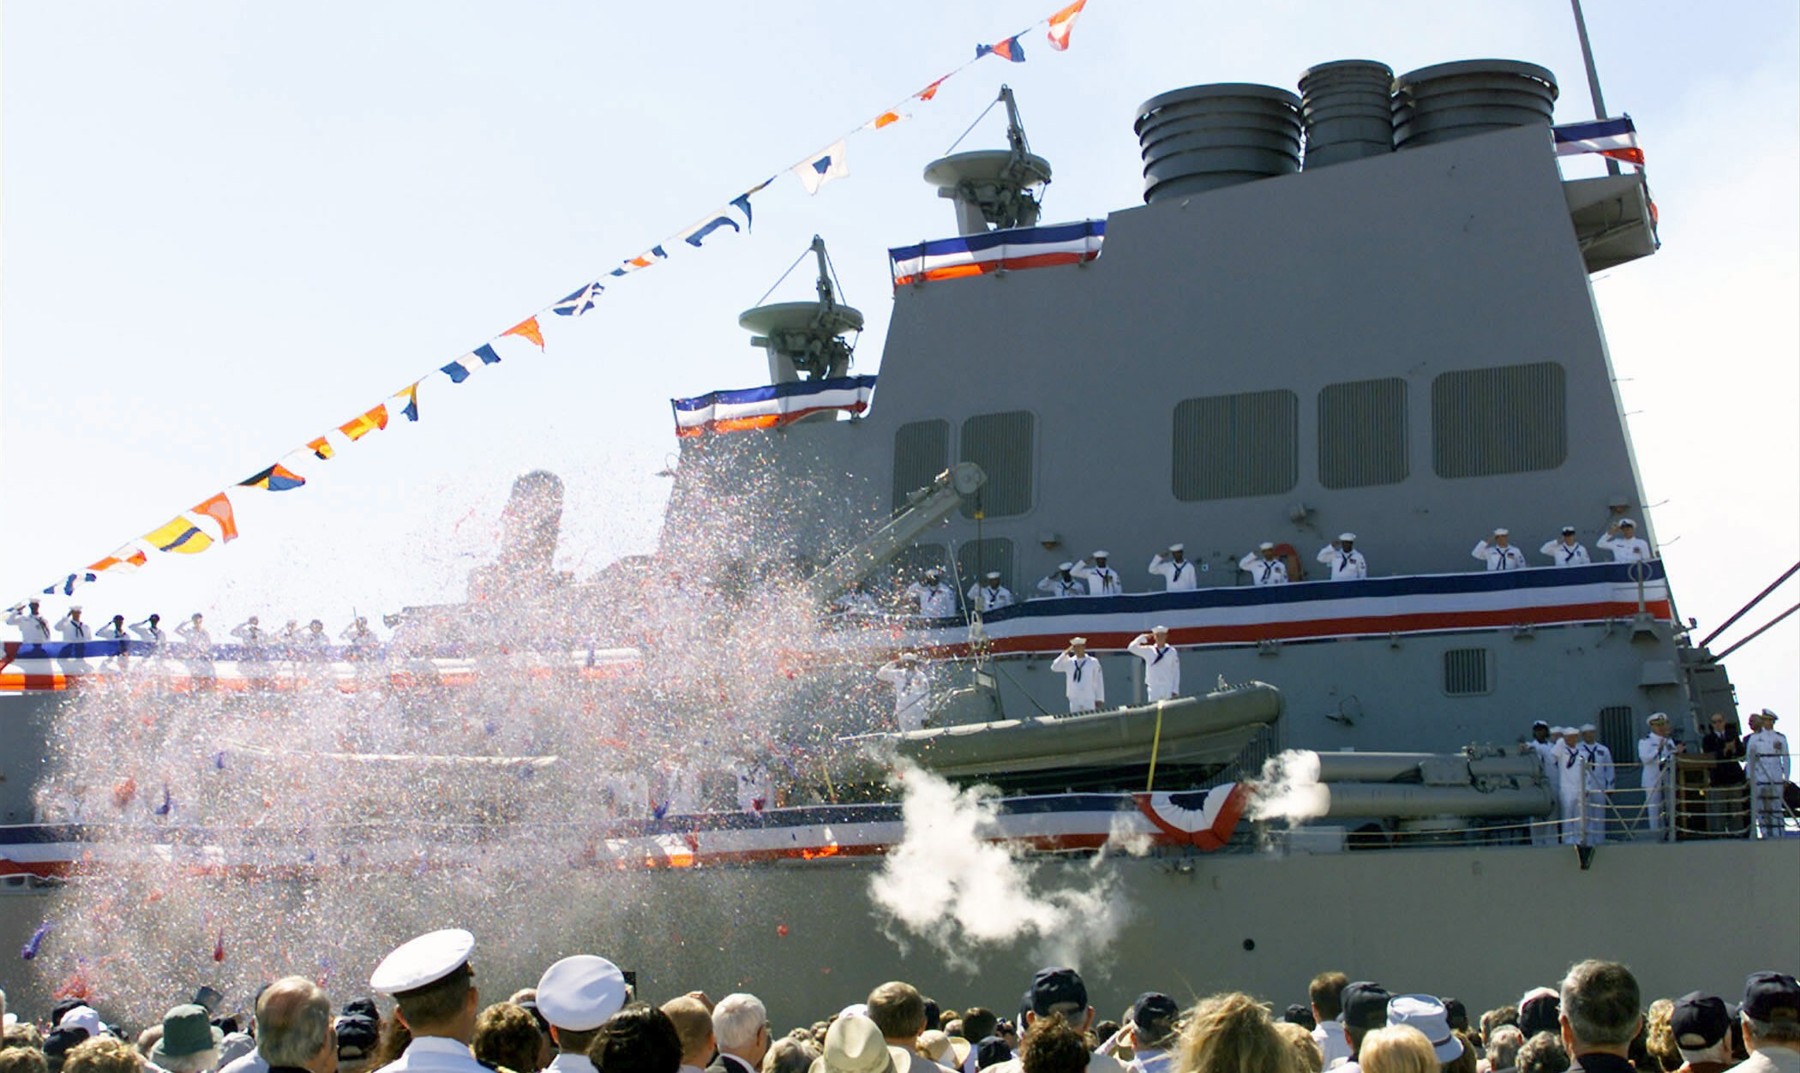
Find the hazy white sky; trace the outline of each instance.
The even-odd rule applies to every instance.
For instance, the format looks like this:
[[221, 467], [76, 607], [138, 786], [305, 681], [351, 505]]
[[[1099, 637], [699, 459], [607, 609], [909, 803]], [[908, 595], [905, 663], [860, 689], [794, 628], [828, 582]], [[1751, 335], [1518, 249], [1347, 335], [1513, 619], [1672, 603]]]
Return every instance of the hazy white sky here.
[[[6, 0], [0, 13], [0, 594], [9, 602], [103, 555], [448, 361], [921, 88], [989, 42], [1044, 18], [1058, 0], [663, 4], [318, 2], [304, 5]], [[352, 614], [460, 596], [514, 474], [542, 465], [568, 482], [562, 564], [582, 574], [654, 544], [673, 440], [668, 398], [758, 382], [764, 367], [735, 323], [818, 232], [827, 238], [850, 300], [870, 316], [857, 370], [877, 371], [889, 304], [885, 248], [953, 232], [950, 211], [919, 178], [1007, 81], [1017, 90], [1033, 148], [1055, 164], [1048, 219], [1092, 217], [1141, 201], [1134, 106], [1182, 84], [1239, 80], [1291, 85], [1307, 65], [1348, 56], [1382, 59], [1397, 69], [1492, 55], [1544, 63], [1562, 80], [1561, 122], [1591, 115], [1566, 2], [1437, 4], [1091, 0], [1066, 54], [1029, 35], [1025, 65], [986, 60], [953, 79], [908, 122], [850, 139], [850, 177], [809, 198], [789, 176], [757, 196], [754, 234], [721, 237], [618, 284], [585, 319], [550, 318], [547, 353], [516, 356], [458, 386], [427, 378], [420, 423], [367, 437], [292, 493], [235, 495], [242, 540], [195, 557], [153, 556], [153, 568], [85, 591], [90, 614], [324, 617], [335, 629]], [[1587, 10], [1610, 109], [1636, 118], [1661, 216], [1664, 252], [1595, 280], [1647, 491], [1681, 611], [1713, 626], [1800, 555], [1800, 302], [1800, 16], [1788, 1], [1724, 4], [1591, 0]], [[1800, 696], [1800, 623], [1790, 620], [1729, 662], [1744, 702], [1792, 713]], [[990, 116], [964, 147], [999, 145], [1002, 127]], [[807, 298], [810, 280], [798, 273], [775, 298]], [[1794, 582], [1751, 621], [1794, 602]]]

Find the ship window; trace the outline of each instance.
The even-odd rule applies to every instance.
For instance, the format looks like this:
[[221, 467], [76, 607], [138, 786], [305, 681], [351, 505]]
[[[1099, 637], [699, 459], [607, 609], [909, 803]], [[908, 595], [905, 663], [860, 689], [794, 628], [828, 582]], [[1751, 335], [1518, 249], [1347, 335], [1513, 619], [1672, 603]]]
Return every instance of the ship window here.
[[895, 432], [893, 476], [893, 507], [897, 511], [904, 507], [911, 493], [930, 484], [937, 475], [949, 468], [949, 424], [947, 420], [935, 419], [904, 423]]
[[984, 583], [985, 573], [997, 570], [1001, 575], [1001, 584], [1017, 593], [1013, 580], [1014, 542], [1008, 538], [989, 538], [962, 543], [957, 550], [957, 561], [961, 582], [960, 587], [965, 595], [970, 587]]
[[960, 436], [961, 459], [980, 465], [987, 475], [986, 483], [975, 496], [964, 501], [961, 510], [964, 517], [973, 518], [979, 508], [988, 518], [1023, 514], [1032, 508], [1035, 415], [1026, 410], [972, 416], [962, 424]]
[[1297, 481], [1297, 395], [1288, 389], [1187, 399], [1176, 404], [1173, 421], [1172, 492], [1178, 500], [1193, 501], [1235, 498], [1282, 493], [1293, 488]]
[[1597, 737], [1613, 754], [1615, 758], [1636, 757], [1634, 747], [1638, 729], [1634, 708], [1628, 705], [1603, 707], [1599, 714]]
[[1487, 476], [1558, 468], [1567, 457], [1566, 393], [1564, 368], [1556, 362], [1526, 364], [1451, 372], [1438, 376], [1433, 382], [1433, 467], [1438, 476], [1447, 478]]
[[1408, 475], [1407, 383], [1398, 377], [1333, 384], [1324, 388], [1319, 395], [1319, 479], [1326, 488], [1339, 489], [1398, 483]]
[[1449, 696], [1466, 696], [1486, 694], [1492, 692], [1489, 651], [1485, 648], [1450, 649], [1444, 653], [1444, 678], [1443, 691]]

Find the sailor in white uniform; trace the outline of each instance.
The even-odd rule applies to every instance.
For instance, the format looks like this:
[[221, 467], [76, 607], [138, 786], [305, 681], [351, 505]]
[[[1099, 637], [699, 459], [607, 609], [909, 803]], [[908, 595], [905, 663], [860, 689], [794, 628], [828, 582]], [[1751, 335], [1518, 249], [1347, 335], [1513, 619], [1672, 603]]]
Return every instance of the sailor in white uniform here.
[[232, 628], [229, 635], [243, 642], [246, 648], [260, 650], [267, 636], [260, 626], [258, 616], [252, 615], [244, 622]]
[[46, 618], [40, 614], [40, 601], [34, 598], [23, 604], [12, 607], [5, 623], [19, 628], [22, 642], [28, 644], [39, 644], [48, 642], [50, 635], [50, 627]]
[[1142, 659], [1145, 664], [1145, 683], [1148, 702], [1152, 703], [1173, 698], [1180, 693], [1180, 658], [1176, 649], [1167, 643], [1168, 627], [1158, 625], [1148, 634], [1141, 634], [1128, 645], [1128, 651]]
[[194, 612], [189, 621], [176, 626], [175, 633], [185, 641], [196, 658], [210, 659], [212, 643], [210, 635], [203, 625], [203, 614]]
[[1610, 798], [1615, 782], [1614, 760], [1608, 747], [1597, 740], [1597, 727], [1589, 722], [1581, 727], [1581, 755], [1587, 771], [1583, 818], [1584, 833], [1581, 844], [1598, 845], [1605, 843], [1606, 824]]
[[841, 614], [853, 616], [868, 616], [878, 614], [880, 609], [873, 596], [868, 593], [860, 581], [853, 581], [834, 603], [834, 609]]
[[1161, 554], [1154, 555], [1149, 564], [1148, 573], [1161, 575], [1165, 580], [1165, 591], [1186, 591], [1196, 589], [1197, 579], [1194, 565], [1184, 558], [1184, 544], [1175, 543], [1169, 545], [1167, 558]]
[[1365, 557], [1354, 546], [1357, 536], [1351, 532], [1343, 532], [1339, 537], [1322, 548], [1316, 556], [1316, 561], [1330, 566], [1329, 579], [1336, 581], [1365, 579], [1368, 575], [1368, 565]]
[[905, 591], [905, 595], [917, 601], [919, 616], [931, 618], [943, 618], [954, 617], [957, 613], [956, 591], [942, 581], [942, 571], [933, 567], [925, 571], [922, 581], [911, 584]]
[[[373, 991], [392, 995], [397, 1003], [396, 1018], [411, 1031], [412, 1041], [398, 1059], [381, 1068], [381, 1073], [492, 1073], [475, 1058], [469, 1046], [479, 1008], [479, 996], [468, 961], [475, 946], [473, 935], [462, 929], [447, 929], [420, 936], [395, 949], [377, 967], [368, 982]], [[446, 1007], [456, 1012], [439, 1015]]]
[[1117, 571], [1109, 566], [1109, 553], [1104, 550], [1096, 550], [1093, 554], [1093, 565], [1089, 566], [1086, 560], [1078, 560], [1070, 570], [1073, 576], [1085, 580], [1088, 587], [1088, 594], [1094, 596], [1109, 596], [1122, 595], [1122, 583]]
[[98, 640], [129, 640], [129, 634], [123, 615], [115, 615], [108, 624], [104, 625], [97, 630], [95, 635]]
[[971, 586], [968, 592], [968, 597], [972, 606], [978, 607], [984, 613], [1010, 606], [1014, 603], [1014, 597], [1010, 590], [1001, 585], [1001, 574], [997, 571], [990, 571], [985, 574], [984, 583]]
[[165, 632], [160, 628], [160, 615], [153, 613], [144, 620], [129, 627], [132, 632], [139, 639], [159, 647], [166, 638]]
[[302, 635], [301, 646], [310, 658], [323, 658], [330, 646], [330, 639], [321, 620], [315, 618], [309, 622], [308, 630]]
[[1255, 586], [1265, 586], [1286, 585], [1289, 580], [1285, 563], [1275, 555], [1275, 544], [1265, 541], [1260, 544], [1257, 551], [1246, 554], [1239, 562], [1240, 569], [1250, 574]]
[[1752, 804], [1757, 834], [1760, 838], [1782, 837], [1784, 830], [1783, 792], [1792, 774], [1790, 749], [1786, 738], [1773, 727], [1778, 717], [1767, 708], [1753, 716], [1753, 724], [1761, 727], [1744, 742], [1746, 765], [1752, 792]]
[[[1553, 750], [1556, 743], [1548, 723], [1542, 720], [1533, 722], [1531, 729], [1532, 737], [1521, 744], [1520, 751], [1535, 756], [1549, 785], [1555, 787], [1558, 783], [1557, 770], [1554, 763]], [[1545, 845], [1554, 844], [1554, 826], [1535, 821], [1531, 827], [1531, 841], [1533, 845]]]
[[1471, 553], [1472, 558], [1486, 562], [1488, 571], [1525, 569], [1528, 565], [1524, 554], [1517, 548], [1510, 545], [1509, 530], [1505, 528], [1496, 528], [1492, 535], [1492, 543], [1485, 539], [1478, 542]]
[[1646, 561], [1652, 557], [1649, 543], [1636, 535], [1634, 521], [1624, 517], [1596, 542], [1596, 547], [1611, 552], [1615, 562], [1631, 562]]
[[536, 1007], [549, 1025], [549, 1035], [559, 1051], [545, 1073], [599, 1073], [585, 1052], [595, 1031], [624, 1006], [628, 998], [625, 978], [616, 965], [607, 959], [592, 955], [576, 955], [556, 961], [544, 972], [537, 985]]
[[902, 733], [924, 729], [928, 715], [931, 686], [929, 675], [913, 653], [909, 652], [886, 664], [875, 672], [877, 679], [891, 684], [894, 689], [894, 718]]
[[61, 620], [55, 625], [61, 636], [61, 640], [66, 643], [86, 642], [92, 638], [88, 625], [81, 621], [82, 609], [81, 605], [72, 605]]
[[1554, 539], [1545, 543], [1540, 549], [1540, 553], [1551, 559], [1554, 566], [1559, 568], [1586, 565], [1591, 562], [1588, 549], [1578, 541], [1576, 528], [1572, 526], [1564, 526], [1558, 539]]
[[1100, 707], [1105, 699], [1103, 672], [1097, 659], [1086, 653], [1086, 637], [1073, 637], [1069, 643], [1069, 647], [1054, 659], [1051, 670], [1065, 674], [1067, 695], [1070, 713], [1091, 712]]
[[1658, 712], [1648, 718], [1650, 733], [1638, 742], [1639, 760], [1642, 766], [1640, 784], [1645, 794], [1649, 830], [1652, 838], [1661, 838], [1665, 821], [1665, 790], [1673, 780], [1674, 757], [1685, 750], [1685, 746], [1674, 742], [1670, 736], [1671, 722], [1666, 714]]
[[1070, 562], [1063, 562], [1058, 565], [1057, 572], [1038, 581], [1036, 588], [1052, 597], [1061, 598], [1087, 594], [1088, 589], [1085, 582], [1080, 578], [1075, 577], [1072, 572], [1074, 564]]
[[1580, 749], [1580, 731], [1575, 726], [1562, 727], [1562, 737], [1553, 747], [1552, 754], [1557, 777], [1552, 784], [1557, 794], [1561, 841], [1565, 844], [1576, 844], [1582, 842], [1582, 831], [1585, 825], [1585, 797], [1587, 772]]

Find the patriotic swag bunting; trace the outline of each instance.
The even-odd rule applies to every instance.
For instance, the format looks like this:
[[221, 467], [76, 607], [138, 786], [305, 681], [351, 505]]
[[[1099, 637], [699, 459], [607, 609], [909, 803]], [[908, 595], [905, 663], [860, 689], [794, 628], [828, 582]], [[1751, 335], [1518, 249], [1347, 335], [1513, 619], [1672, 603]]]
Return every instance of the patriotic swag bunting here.
[[[679, 436], [694, 436], [713, 431], [780, 425], [821, 410], [842, 409], [856, 414], [866, 410], [875, 382], [873, 376], [779, 385], [742, 392], [720, 392], [692, 400], [675, 400]], [[109, 572], [129, 572], [148, 564], [148, 550], [190, 555], [238, 538], [235, 511], [225, 492], [221, 491], [85, 568], [55, 581], [42, 592], [67, 594]], [[389, 426], [389, 405], [384, 401], [306, 443], [235, 486], [281, 493], [307, 486], [308, 478], [294, 467], [332, 460], [343, 447]], [[546, 351], [542, 315], [578, 317], [592, 311], [607, 287], [595, 279], [437, 370], [453, 384], [461, 385], [482, 367], [502, 363], [496, 342], [514, 336]], [[680, 242], [697, 249], [716, 233], [748, 234], [752, 226], [751, 198], [776, 180], [779, 171], [677, 233], [611, 269], [603, 278], [620, 278], [668, 259], [666, 244]], [[948, 80], [989, 54], [1017, 63], [1026, 60], [1022, 40], [1026, 30], [991, 45], [977, 45], [976, 56], [850, 131], [881, 130], [911, 117], [903, 109], [911, 102], [931, 102]], [[848, 176], [847, 135], [788, 169], [811, 195], [828, 183]], [[1087, 0], [1076, 0], [1036, 25], [1047, 26], [1052, 49], [1067, 50], [1071, 28]], [[419, 378], [388, 397], [410, 424], [420, 421], [419, 389], [425, 380]], [[1558, 152], [1603, 152], [1629, 160], [1638, 151], [1626, 117], [1626, 147], [1566, 148], [1558, 127]], [[924, 278], [936, 278], [928, 268]]]
[[1637, 143], [1635, 126], [1628, 114], [1620, 117], [1557, 126], [1552, 128], [1555, 149], [1558, 156], [1592, 153], [1642, 168], [1646, 158]]

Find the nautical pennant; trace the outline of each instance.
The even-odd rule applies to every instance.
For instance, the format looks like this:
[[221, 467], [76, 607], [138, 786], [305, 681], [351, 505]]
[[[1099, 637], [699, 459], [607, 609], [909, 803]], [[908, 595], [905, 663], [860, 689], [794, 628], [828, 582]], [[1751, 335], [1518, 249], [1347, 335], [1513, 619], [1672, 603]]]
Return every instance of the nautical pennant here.
[[219, 523], [223, 541], [228, 542], [236, 539], [238, 535], [233, 509], [225, 492], [222, 491], [191, 508], [194, 513], [206, 515]]
[[141, 539], [162, 551], [184, 554], [198, 554], [214, 544], [213, 538], [200, 530], [185, 515], [181, 515], [145, 534]]
[[328, 460], [335, 456], [335, 448], [326, 437], [322, 436], [308, 442], [306, 446], [312, 451], [315, 456], [321, 460]]
[[[752, 191], [738, 196], [703, 223], [690, 229], [679, 236], [684, 241], [697, 248], [701, 246], [704, 239], [720, 227], [730, 227], [734, 233], [749, 229], [751, 225], [751, 208], [749, 198]], [[743, 214], [744, 221], [742, 229], [738, 223], [726, 210], [736, 208]]]
[[419, 411], [417, 395], [419, 382], [415, 381], [414, 383], [395, 396], [395, 398], [405, 397], [407, 401], [401, 412], [409, 422], [417, 422], [419, 418]]
[[616, 277], [624, 275], [650, 266], [659, 260], [667, 259], [667, 253], [660, 244], [633, 258], [628, 259], [619, 267], [612, 270], [609, 274]]
[[285, 491], [304, 486], [307, 482], [305, 478], [279, 464], [274, 464], [240, 483], [240, 486], [259, 488], [271, 491]]
[[593, 309], [605, 288], [599, 282], [591, 282], [558, 302], [552, 309], [556, 314], [566, 316], [579, 316]]
[[945, 75], [931, 83], [915, 95], [916, 99], [929, 102], [935, 97], [941, 86], [951, 75]]
[[993, 45], [976, 45], [976, 60], [991, 53], [1002, 57], [1014, 63], [1022, 63], [1027, 61], [1019, 34]]
[[447, 375], [453, 383], [460, 384], [470, 376], [470, 369], [459, 360], [441, 367], [441, 371]]
[[64, 595], [71, 595], [77, 585], [97, 580], [97, 573], [91, 570], [77, 574], [70, 574], [61, 583], [54, 583], [42, 590], [45, 595], [53, 595], [60, 586]]
[[1047, 35], [1051, 46], [1054, 50], [1063, 51], [1068, 49], [1073, 25], [1077, 17], [1082, 13], [1086, 0], [1076, 0], [1053, 15], [1049, 18]]
[[338, 427], [353, 443], [372, 431], [385, 429], [389, 420], [385, 404], [380, 404]]
[[100, 573], [115, 571], [122, 573], [129, 573], [146, 564], [148, 559], [144, 552], [130, 545], [126, 545], [112, 554], [90, 565], [88, 570]]
[[850, 175], [846, 157], [846, 140], [840, 139], [822, 152], [791, 169], [801, 182], [809, 194], [815, 194], [830, 181]]
[[537, 318], [533, 316], [506, 330], [501, 336], [516, 336], [526, 339], [534, 344], [541, 350], [545, 350], [545, 342]]

